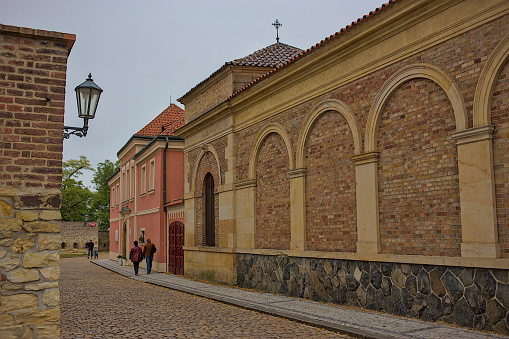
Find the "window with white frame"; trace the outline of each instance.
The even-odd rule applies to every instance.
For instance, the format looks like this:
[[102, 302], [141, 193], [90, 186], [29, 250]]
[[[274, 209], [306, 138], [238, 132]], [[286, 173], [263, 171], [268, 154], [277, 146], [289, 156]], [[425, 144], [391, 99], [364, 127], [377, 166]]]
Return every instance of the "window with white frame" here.
[[134, 177], [135, 179], [134, 162], [131, 166], [131, 172], [130, 183], [131, 191], [130, 198], [133, 199], [134, 199], [135, 193], [135, 186], [134, 181], [135, 183]]
[[131, 192], [130, 185], [130, 171], [128, 167], [127, 167], [126, 171], [126, 175], [125, 182], [126, 192], [125, 201], [128, 201], [130, 198], [130, 190]]
[[155, 159], [152, 159], [150, 162], [150, 170], [149, 177], [150, 175], [149, 186], [149, 191], [154, 191], [155, 187]]
[[115, 187], [112, 187], [111, 196], [111, 208], [114, 208], [115, 204], [115, 197], [116, 199], [115, 191]]
[[125, 174], [125, 170], [123, 170], [122, 173], [121, 190], [121, 203], [125, 201], [126, 199], [126, 189]]
[[141, 168], [141, 178], [140, 187], [141, 195], [144, 195], [146, 192], [146, 167], [144, 164]]

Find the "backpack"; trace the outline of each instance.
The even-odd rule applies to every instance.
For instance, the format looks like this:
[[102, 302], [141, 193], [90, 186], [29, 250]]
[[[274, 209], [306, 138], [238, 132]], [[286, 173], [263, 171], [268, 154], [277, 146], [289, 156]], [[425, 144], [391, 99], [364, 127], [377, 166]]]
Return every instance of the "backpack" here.
[[155, 254], [157, 250], [154, 244], [153, 243], [150, 250], [150, 254], [152, 255]]

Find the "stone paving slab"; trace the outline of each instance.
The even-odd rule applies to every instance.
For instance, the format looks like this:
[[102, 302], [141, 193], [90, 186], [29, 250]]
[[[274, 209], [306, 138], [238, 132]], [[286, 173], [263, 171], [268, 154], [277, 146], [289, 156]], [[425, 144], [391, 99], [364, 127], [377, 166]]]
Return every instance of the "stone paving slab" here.
[[370, 312], [328, 304], [260, 292], [250, 291], [196, 281], [175, 275], [154, 272], [148, 275], [140, 268], [140, 275], [135, 276], [131, 266], [121, 266], [115, 261], [108, 259], [93, 260], [92, 262], [102, 267], [132, 279], [161, 286], [218, 301], [292, 320], [342, 333], [364, 338], [459, 338], [507, 338], [502, 336], [434, 323], [430, 323], [408, 318], [402, 318], [374, 312]]

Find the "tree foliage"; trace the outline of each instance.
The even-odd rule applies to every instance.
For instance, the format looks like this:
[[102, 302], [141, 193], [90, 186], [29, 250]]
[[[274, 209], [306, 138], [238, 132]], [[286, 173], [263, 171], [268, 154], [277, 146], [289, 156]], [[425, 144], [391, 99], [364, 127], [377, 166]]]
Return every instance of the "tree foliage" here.
[[[62, 220], [69, 221], [85, 221], [85, 215], [89, 215], [88, 220], [95, 221], [99, 221], [99, 230], [106, 230], [109, 226], [110, 189], [106, 180], [119, 169], [119, 162], [112, 162], [108, 160], [98, 164], [97, 169], [94, 170], [89, 161], [85, 156], [80, 156], [80, 158], [68, 160], [63, 163], [62, 192], [62, 205], [61, 210]], [[91, 191], [79, 178], [87, 170], [94, 171], [93, 180], [95, 187], [95, 191]]]
[[104, 162], [98, 164], [97, 168], [94, 174], [93, 180], [92, 180], [95, 185], [95, 191], [93, 195], [90, 207], [90, 214], [93, 220], [98, 220], [100, 231], [109, 228], [110, 206], [110, 189], [107, 181], [119, 168], [119, 163], [118, 161], [114, 163], [109, 160], [105, 160]]
[[62, 181], [62, 205], [60, 210], [63, 221], [83, 221], [85, 218], [85, 214], [88, 214], [88, 209], [92, 196], [92, 192], [83, 183], [78, 177], [83, 174], [83, 170], [93, 170], [88, 159], [84, 156], [80, 156], [80, 159], [73, 159], [63, 162]]

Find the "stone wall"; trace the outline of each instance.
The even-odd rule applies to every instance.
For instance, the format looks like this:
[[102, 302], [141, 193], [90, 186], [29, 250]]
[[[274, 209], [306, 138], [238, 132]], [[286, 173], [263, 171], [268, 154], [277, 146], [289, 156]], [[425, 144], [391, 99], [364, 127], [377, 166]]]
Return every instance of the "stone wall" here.
[[58, 338], [60, 317], [58, 280], [60, 272], [59, 263], [59, 251], [61, 244], [60, 208], [61, 200], [62, 143], [64, 112], [67, 58], [75, 39], [74, 35], [4, 25], [0, 25], [0, 321], [0, 331], [2, 338]]
[[426, 321], [439, 321], [482, 330], [494, 331], [509, 335], [509, 271], [447, 266], [406, 264], [362, 261], [255, 255], [251, 254], [237, 254], [237, 284], [241, 287], [318, 301], [365, 308], [396, 315], [416, 318]]
[[109, 231], [99, 231], [98, 234], [99, 247], [99, 251], [103, 251], [108, 252], [109, 250]]
[[[87, 253], [86, 244], [91, 240], [96, 244], [99, 240], [98, 231], [98, 227], [90, 227], [89, 224], [82, 221], [62, 221], [61, 224], [62, 229], [61, 232], [62, 239], [61, 248], [61, 253]], [[97, 220], [95, 223], [98, 224]]]

